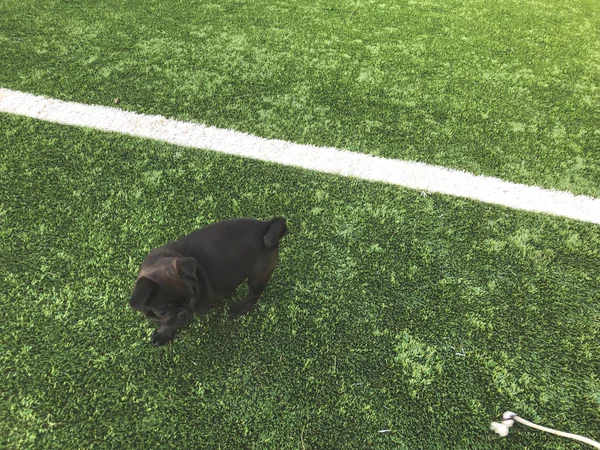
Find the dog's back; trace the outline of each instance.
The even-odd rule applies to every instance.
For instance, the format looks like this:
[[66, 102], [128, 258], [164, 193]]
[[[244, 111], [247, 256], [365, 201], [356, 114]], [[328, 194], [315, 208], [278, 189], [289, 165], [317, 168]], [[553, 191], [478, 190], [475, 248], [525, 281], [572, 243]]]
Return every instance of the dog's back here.
[[[185, 253], [191, 251], [200, 250], [208, 254], [215, 252], [224, 253], [229, 248], [239, 249], [249, 247], [256, 251], [272, 250], [278, 247], [279, 241], [287, 232], [286, 220], [279, 216], [268, 221], [264, 221], [248, 218], [226, 220], [208, 225], [166, 245], [174, 250]], [[187, 256], [195, 256], [191, 254]]]
[[260, 261], [265, 259], [277, 261], [277, 252], [279, 241], [287, 231], [286, 220], [278, 217], [267, 221], [262, 221], [248, 218], [228, 220], [209, 225], [165, 246], [186, 257], [194, 257], [207, 275], [216, 295], [227, 294], [252, 275], [253, 270]]

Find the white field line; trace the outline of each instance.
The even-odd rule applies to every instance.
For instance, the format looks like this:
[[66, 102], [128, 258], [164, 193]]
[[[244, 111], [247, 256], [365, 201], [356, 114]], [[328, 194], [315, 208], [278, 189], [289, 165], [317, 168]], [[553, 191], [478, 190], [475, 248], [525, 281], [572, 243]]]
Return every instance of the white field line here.
[[420, 190], [468, 198], [521, 210], [545, 213], [600, 224], [600, 199], [561, 191], [543, 189], [539, 187], [513, 183], [490, 177], [473, 175], [467, 172], [416, 162], [388, 159], [333, 148], [299, 144], [281, 140], [267, 139], [240, 132], [170, 119], [156, 115], [144, 115], [104, 106], [88, 105], [58, 100], [7, 89], [0, 88], [0, 111], [67, 125], [81, 126], [156, 140], [187, 147], [205, 149], [313, 170], [402, 186]]

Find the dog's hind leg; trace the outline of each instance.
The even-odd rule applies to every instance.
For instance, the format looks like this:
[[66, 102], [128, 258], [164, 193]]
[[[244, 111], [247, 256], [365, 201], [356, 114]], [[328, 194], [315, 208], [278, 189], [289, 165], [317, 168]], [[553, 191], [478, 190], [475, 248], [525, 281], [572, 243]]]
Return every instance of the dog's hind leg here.
[[249, 291], [247, 297], [231, 306], [229, 310], [229, 316], [232, 318], [237, 318], [249, 312], [256, 304], [268, 284], [278, 262], [278, 252], [276, 248], [273, 251], [266, 254], [260, 258], [253, 270], [252, 274], [248, 279], [248, 285]]

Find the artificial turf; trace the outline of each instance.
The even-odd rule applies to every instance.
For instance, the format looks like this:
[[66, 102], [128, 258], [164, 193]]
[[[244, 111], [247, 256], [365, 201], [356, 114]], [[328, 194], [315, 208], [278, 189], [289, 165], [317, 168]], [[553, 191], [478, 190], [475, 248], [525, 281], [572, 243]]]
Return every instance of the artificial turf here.
[[146, 0], [142, 2], [115, 0], [4, 0], [0, 4], [0, 86], [86, 103], [110, 104], [118, 97], [122, 108], [198, 121], [280, 139], [337, 147], [389, 157], [422, 161], [499, 177], [503, 179], [600, 197], [600, 139], [597, 131], [600, 118], [600, 9], [596, 0], [511, 0], [494, 2], [478, 0], [383, 1], [327, 0]]
[[[581, 448], [568, 441], [516, 426], [508, 438], [500, 438], [488, 429], [491, 421], [508, 409], [553, 427], [600, 438], [600, 230], [598, 226], [442, 196], [172, 146], [166, 144], [0, 115], [0, 376], [0, 448], [356, 449], [449, 448]], [[216, 220], [242, 216], [267, 218], [278, 214], [288, 218], [289, 234], [282, 243], [281, 262], [261, 302], [251, 314], [235, 322], [226, 318], [226, 300], [179, 334], [173, 345], [156, 349], [148, 343], [154, 327], [126, 305], [140, 261], [148, 250]]]

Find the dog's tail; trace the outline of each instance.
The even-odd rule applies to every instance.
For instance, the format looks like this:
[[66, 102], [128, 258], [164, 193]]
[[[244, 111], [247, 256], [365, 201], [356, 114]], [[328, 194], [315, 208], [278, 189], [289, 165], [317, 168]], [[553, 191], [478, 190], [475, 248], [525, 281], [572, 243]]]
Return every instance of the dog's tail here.
[[277, 248], [279, 244], [279, 240], [284, 237], [287, 232], [286, 220], [281, 217], [275, 217], [268, 222], [268, 229], [267, 233], [263, 236], [263, 241], [267, 249], [271, 250]]

